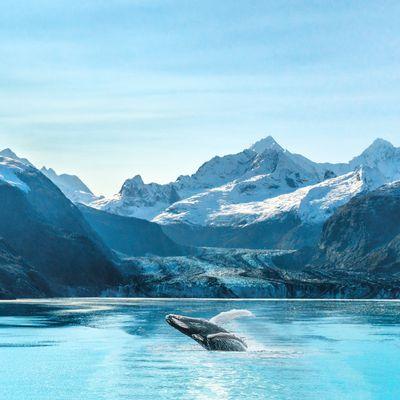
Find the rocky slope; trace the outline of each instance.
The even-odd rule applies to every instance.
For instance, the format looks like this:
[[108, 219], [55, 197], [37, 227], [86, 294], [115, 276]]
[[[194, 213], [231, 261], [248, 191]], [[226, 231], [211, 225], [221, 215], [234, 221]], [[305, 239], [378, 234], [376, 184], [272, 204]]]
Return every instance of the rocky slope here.
[[400, 286], [400, 182], [396, 182], [381, 187], [368, 193], [358, 195], [336, 211], [324, 224], [318, 246], [302, 249], [298, 251], [276, 256], [273, 261], [278, 268], [300, 271], [318, 276], [322, 279], [333, 278], [344, 286], [349, 279], [353, 280], [353, 285], [357, 286], [357, 281], [369, 282], [373, 296], [377, 295], [376, 288], [384, 286], [399, 290]]
[[365, 195], [356, 197], [343, 207], [325, 223], [319, 246], [321, 263], [327, 268], [342, 269], [361, 272], [367, 274], [400, 276], [400, 181], [379, 188]]
[[70, 200], [75, 203], [89, 204], [101, 198], [93, 194], [93, 192], [89, 189], [87, 185], [83, 183], [81, 179], [75, 175], [65, 174], [61, 174], [59, 175], [51, 168], [42, 167], [40, 171], [56, 185], [64, 194]]
[[[63, 192], [65, 196], [73, 202], [86, 204], [91, 203], [102, 198], [103, 197], [94, 195], [85, 183], [76, 175], [64, 174], [59, 175], [51, 168], [42, 167], [40, 171], [48, 178]], [[19, 162], [28, 166], [35, 167], [28, 159], [20, 157], [7, 147], [6, 149], [0, 151], [0, 157], [9, 158]]]
[[118, 280], [118, 274], [111, 260], [111, 253], [86, 222], [80, 212], [62, 193], [56, 186], [39, 171], [31, 166], [9, 158], [0, 157], [0, 234], [7, 246], [13, 250], [13, 254], [20, 257], [48, 282], [54, 295], [88, 294], [97, 294], [110, 285], [115, 285]]
[[45, 278], [24, 260], [14, 252], [14, 250], [2, 239], [0, 239], [0, 299], [6, 299], [14, 297], [26, 297], [35, 298], [52, 296], [53, 294]]
[[125, 181], [119, 193], [111, 198], [103, 198], [95, 201], [90, 204], [91, 207], [118, 215], [145, 219], [150, 220], [159, 213], [171, 204], [179, 200], [180, 198], [173, 185], [162, 185], [154, 183], [145, 184], [140, 176], [138, 175]]
[[107, 246], [116, 251], [122, 256], [142, 256], [147, 255], [170, 256], [177, 256], [186, 254], [189, 250], [182, 246], [178, 245], [162, 232], [161, 227], [154, 223], [145, 220], [129, 217], [120, 216], [97, 210], [80, 204], [78, 207], [86, 220], [92, 228], [100, 237]]
[[16, 155], [10, 148], [7, 148], [0, 151], [0, 157], [10, 158], [14, 160], [18, 161], [29, 166], [33, 166], [33, 165], [29, 160], [25, 158], [21, 158]]
[[163, 231], [172, 239], [176, 242], [186, 246], [198, 246], [232, 248], [265, 249], [297, 249], [306, 246], [312, 246], [318, 241], [322, 228], [322, 224], [309, 224], [303, 223], [296, 213], [290, 212], [278, 217], [240, 227], [230, 226], [207, 226], [207, 227], [185, 224], [171, 224], [162, 226]]

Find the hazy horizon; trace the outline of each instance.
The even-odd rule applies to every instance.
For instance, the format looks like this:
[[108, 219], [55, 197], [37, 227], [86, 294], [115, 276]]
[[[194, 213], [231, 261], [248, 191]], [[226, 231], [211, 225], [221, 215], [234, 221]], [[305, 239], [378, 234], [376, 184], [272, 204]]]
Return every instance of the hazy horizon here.
[[52, 167], [59, 173], [77, 174], [94, 192], [108, 195], [117, 192], [125, 179], [140, 174], [146, 182], [170, 182], [180, 175], [193, 173], [201, 164], [214, 156], [238, 152], [265, 136], [272, 135], [283, 147], [316, 161], [345, 162], [361, 152], [376, 138], [381, 137], [400, 147], [400, 42], [400, 2], [355, 1], [351, 2], [287, 1], [190, 2], [149, 0], [84, 1], [71, 6], [69, 2], [44, 0], [4, 0], [0, 17], [0, 108], [0, 148], [9, 148], [39, 166]]

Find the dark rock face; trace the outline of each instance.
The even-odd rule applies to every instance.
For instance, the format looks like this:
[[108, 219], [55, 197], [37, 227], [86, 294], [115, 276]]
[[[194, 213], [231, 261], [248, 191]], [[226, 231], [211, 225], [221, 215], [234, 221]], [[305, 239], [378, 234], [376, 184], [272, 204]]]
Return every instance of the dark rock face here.
[[166, 235], [164, 233], [159, 225], [142, 219], [120, 216], [80, 205], [79, 208], [85, 218], [92, 228], [109, 247], [118, 252], [130, 256], [142, 256], [148, 254], [162, 256], [176, 256], [186, 254], [190, 250], [177, 244]]
[[324, 180], [330, 179], [336, 177], [336, 175], [333, 171], [329, 170], [326, 170], [324, 174]]
[[267, 249], [297, 249], [306, 246], [312, 246], [318, 243], [322, 226], [317, 224], [311, 225], [305, 224], [294, 214], [287, 214], [282, 218], [272, 219], [259, 223], [241, 227], [204, 227], [185, 224], [171, 224], [162, 226], [163, 231], [172, 239], [179, 244], [187, 246], [198, 246], [232, 248]]
[[386, 185], [368, 194], [356, 197], [336, 212], [324, 225], [319, 247], [320, 251], [319, 261], [326, 267], [356, 271], [372, 272], [376, 274], [400, 274], [400, 182], [390, 185]]
[[2, 240], [0, 240], [0, 299], [5, 299], [21, 297], [31, 297], [33, 298], [49, 296], [53, 294], [44, 277], [36, 271], [20, 257], [18, 257], [10, 247]]
[[111, 260], [111, 253], [87, 224], [80, 212], [62, 193], [50, 180], [33, 167], [29, 167], [22, 173], [18, 175], [19, 179], [29, 186], [30, 190], [26, 192], [7, 184], [0, 185], [0, 235], [15, 254], [22, 257], [39, 274], [45, 278], [51, 287], [54, 295], [90, 295], [99, 294], [105, 288], [118, 282], [119, 276]]
[[309, 248], [304, 248], [295, 252], [278, 255], [272, 259], [275, 265], [291, 274], [295, 273], [314, 281], [316, 286], [327, 285], [331, 287], [330, 291], [335, 297], [380, 298], [399, 298], [400, 294], [400, 182], [383, 186], [378, 189], [367, 194], [357, 196], [338, 210], [325, 224], [323, 228], [319, 245]]
[[180, 200], [180, 198], [176, 190], [172, 184], [168, 184], [164, 185], [155, 183], [145, 184], [140, 176], [138, 175], [133, 178], [125, 181], [120, 191], [121, 196], [130, 200], [133, 204], [137, 204], [143, 206], [151, 206], [161, 201], [167, 204], [171, 204]]

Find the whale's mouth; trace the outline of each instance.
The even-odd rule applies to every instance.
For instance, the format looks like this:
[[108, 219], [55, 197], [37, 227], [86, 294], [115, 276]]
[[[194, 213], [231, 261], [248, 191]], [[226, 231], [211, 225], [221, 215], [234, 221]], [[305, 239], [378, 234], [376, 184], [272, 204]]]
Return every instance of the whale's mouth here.
[[180, 330], [188, 330], [191, 328], [184, 322], [182, 321], [183, 317], [179, 315], [171, 314], [170, 314], [165, 317], [167, 323], [173, 327]]

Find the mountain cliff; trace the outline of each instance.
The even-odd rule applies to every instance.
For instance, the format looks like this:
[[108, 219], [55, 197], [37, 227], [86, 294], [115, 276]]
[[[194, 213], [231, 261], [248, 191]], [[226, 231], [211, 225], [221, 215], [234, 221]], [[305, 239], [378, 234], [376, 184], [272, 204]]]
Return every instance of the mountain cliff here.
[[33, 298], [51, 296], [53, 293], [46, 279], [39, 273], [20, 256], [2, 239], [0, 239], [0, 299], [6, 299], [14, 297], [28, 297]]
[[110, 285], [116, 285], [118, 278], [118, 274], [111, 260], [111, 253], [86, 222], [80, 212], [63, 194], [53, 183], [34, 167], [9, 158], [0, 157], [0, 236], [9, 248], [13, 250], [13, 255], [18, 256], [49, 283], [53, 295], [81, 295], [98, 294]]
[[73, 202], [76, 203], [88, 204], [99, 199], [99, 197], [94, 195], [92, 191], [88, 187], [77, 175], [63, 174], [59, 175], [51, 168], [42, 167], [40, 171], [48, 178], [63, 192], [65, 196]]
[[97, 200], [91, 203], [90, 206], [97, 209], [123, 216], [140, 218], [149, 220], [171, 204], [181, 199], [172, 184], [162, 185], [154, 183], [145, 184], [140, 176], [138, 175], [125, 181], [119, 193], [111, 198], [105, 198]]
[[350, 284], [355, 288], [365, 285], [369, 288], [369, 297], [397, 297], [400, 293], [400, 181], [379, 187], [371, 192], [357, 195], [346, 204], [338, 209], [324, 224], [318, 245], [293, 252], [277, 255], [273, 260], [274, 264], [281, 269], [300, 272], [319, 280], [334, 280], [342, 289]]
[[[74, 175], [64, 174], [59, 175], [51, 168], [42, 167], [40, 171], [56, 185], [64, 194], [70, 200], [75, 203], [81, 203], [85, 204], [93, 202], [101, 198], [101, 197], [94, 195], [91, 190], [86, 186], [78, 176]], [[28, 166], [35, 167], [28, 159], [20, 157], [10, 149], [7, 148], [0, 151], [0, 157], [8, 158], [19, 162]]]
[[176, 256], [185, 255], [189, 250], [175, 243], [164, 233], [159, 225], [142, 219], [121, 216], [101, 211], [82, 205], [77, 205], [82, 214], [94, 231], [98, 234], [105, 244], [119, 253], [121, 257], [132, 256], [157, 255], [160, 256]]
[[325, 224], [321, 237], [319, 248], [321, 253], [320, 257], [322, 264], [328, 268], [343, 269], [357, 271], [365, 273], [382, 274], [386, 276], [390, 274], [400, 275], [400, 181], [392, 184], [385, 185], [365, 195], [357, 196], [340, 209]]

